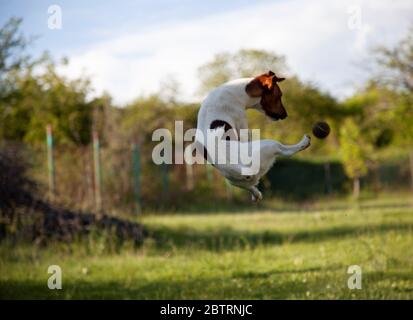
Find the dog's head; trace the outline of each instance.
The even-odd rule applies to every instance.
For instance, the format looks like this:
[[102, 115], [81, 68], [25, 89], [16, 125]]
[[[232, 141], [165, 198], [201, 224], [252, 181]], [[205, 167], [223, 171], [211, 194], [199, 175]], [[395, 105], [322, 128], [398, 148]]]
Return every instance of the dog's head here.
[[245, 89], [248, 96], [255, 98], [261, 97], [260, 102], [261, 107], [267, 116], [274, 120], [284, 119], [287, 117], [287, 113], [284, 107], [281, 99], [282, 93], [277, 83], [286, 79], [284, 78], [278, 78], [274, 72], [270, 71], [267, 73], [263, 74], [256, 77], [251, 81], [247, 84]]

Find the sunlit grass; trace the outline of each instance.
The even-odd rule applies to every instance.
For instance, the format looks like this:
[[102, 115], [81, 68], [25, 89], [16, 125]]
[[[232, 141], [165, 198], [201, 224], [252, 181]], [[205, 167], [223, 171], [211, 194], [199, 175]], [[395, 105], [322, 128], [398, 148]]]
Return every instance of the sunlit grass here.
[[[363, 202], [359, 209], [337, 203], [328, 205], [316, 204], [312, 209], [281, 212], [272, 210], [236, 213], [164, 215], [148, 215], [140, 219], [147, 226], [150, 236], [138, 250], [125, 249], [118, 253], [107, 253], [100, 243], [74, 245], [56, 245], [41, 249], [27, 245], [12, 246], [6, 243], [0, 245], [0, 297], [5, 298], [114, 298], [137, 299], [320, 299], [372, 298], [413, 299], [413, 211], [409, 199], [377, 200], [370, 199]], [[63, 272], [63, 289], [52, 291], [47, 288], [47, 267], [52, 264], [61, 265]], [[350, 290], [347, 286], [347, 267], [354, 264], [359, 265], [363, 270], [362, 290]]]

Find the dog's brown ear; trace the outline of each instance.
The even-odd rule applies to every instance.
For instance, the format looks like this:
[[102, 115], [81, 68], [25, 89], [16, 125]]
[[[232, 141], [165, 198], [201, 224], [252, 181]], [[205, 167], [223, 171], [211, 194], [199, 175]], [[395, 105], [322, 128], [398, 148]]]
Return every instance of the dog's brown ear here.
[[249, 96], [254, 98], [261, 97], [262, 93], [263, 95], [264, 88], [261, 82], [256, 78], [255, 78], [247, 84], [245, 90], [248, 95]]
[[245, 89], [247, 94], [251, 97], [261, 97], [265, 89], [271, 90], [273, 86], [273, 81], [274, 77], [276, 77], [274, 72], [270, 71], [266, 74], [263, 74], [254, 78], [253, 80], [248, 83]]

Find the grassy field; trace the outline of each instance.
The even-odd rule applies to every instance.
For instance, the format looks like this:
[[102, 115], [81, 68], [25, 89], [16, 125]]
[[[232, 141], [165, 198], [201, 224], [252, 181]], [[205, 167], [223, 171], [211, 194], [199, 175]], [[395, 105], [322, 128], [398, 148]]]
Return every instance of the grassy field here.
[[[195, 214], [147, 215], [141, 219], [148, 229], [151, 235], [139, 249], [123, 249], [119, 252], [108, 253], [103, 240], [96, 239], [86, 244], [66, 245], [55, 245], [42, 249], [27, 245], [12, 246], [4, 242], [0, 247], [0, 298], [36, 298], [71, 299], [75, 298], [170, 299], [413, 299], [413, 209], [410, 198], [390, 198], [364, 201], [359, 209], [348, 208], [346, 202], [319, 204], [305, 209], [285, 207], [281, 210], [252, 208], [251, 211]], [[58, 264], [63, 269], [63, 290], [49, 290], [47, 286], [47, 267], [52, 264]], [[362, 290], [350, 290], [347, 286], [347, 268], [351, 265], [360, 265], [362, 272]]]

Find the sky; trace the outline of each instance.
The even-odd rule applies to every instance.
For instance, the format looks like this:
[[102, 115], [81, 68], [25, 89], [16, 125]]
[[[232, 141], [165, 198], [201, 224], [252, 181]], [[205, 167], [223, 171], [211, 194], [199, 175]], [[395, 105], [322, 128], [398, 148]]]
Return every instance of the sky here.
[[[413, 0], [297, 0], [259, 1], [211, 0], [206, 1], [170, 0], [134, 1], [130, 0], [102, 1], [93, 0], [89, 1], [0, 0], [0, 24], [2, 25], [12, 16], [23, 18], [23, 32], [37, 38], [29, 50], [35, 57], [47, 49], [56, 60], [67, 56], [70, 65], [60, 68], [61, 72], [70, 78], [87, 75], [91, 80], [97, 96], [107, 90], [113, 97], [116, 104], [126, 104], [141, 95], [148, 95], [158, 91], [169, 82], [178, 82], [180, 86], [180, 99], [186, 101], [199, 101], [197, 90], [199, 86], [197, 68], [212, 59], [215, 54], [222, 52], [235, 52], [240, 49], [260, 49], [269, 50], [285, 56], [291, 74], [298, 75], [302, 80], [311, 82], [340, 99], [353, 94], [371, 74], [364, 68], [371, 62], [371, 51], [378, 46], [393, 46], [408, 33], [409, 26], [413, 26]], [[49, 29], [52, 13], [47, 11], [51, 5], [58, 5], [61, 10], [61, 29]]]

